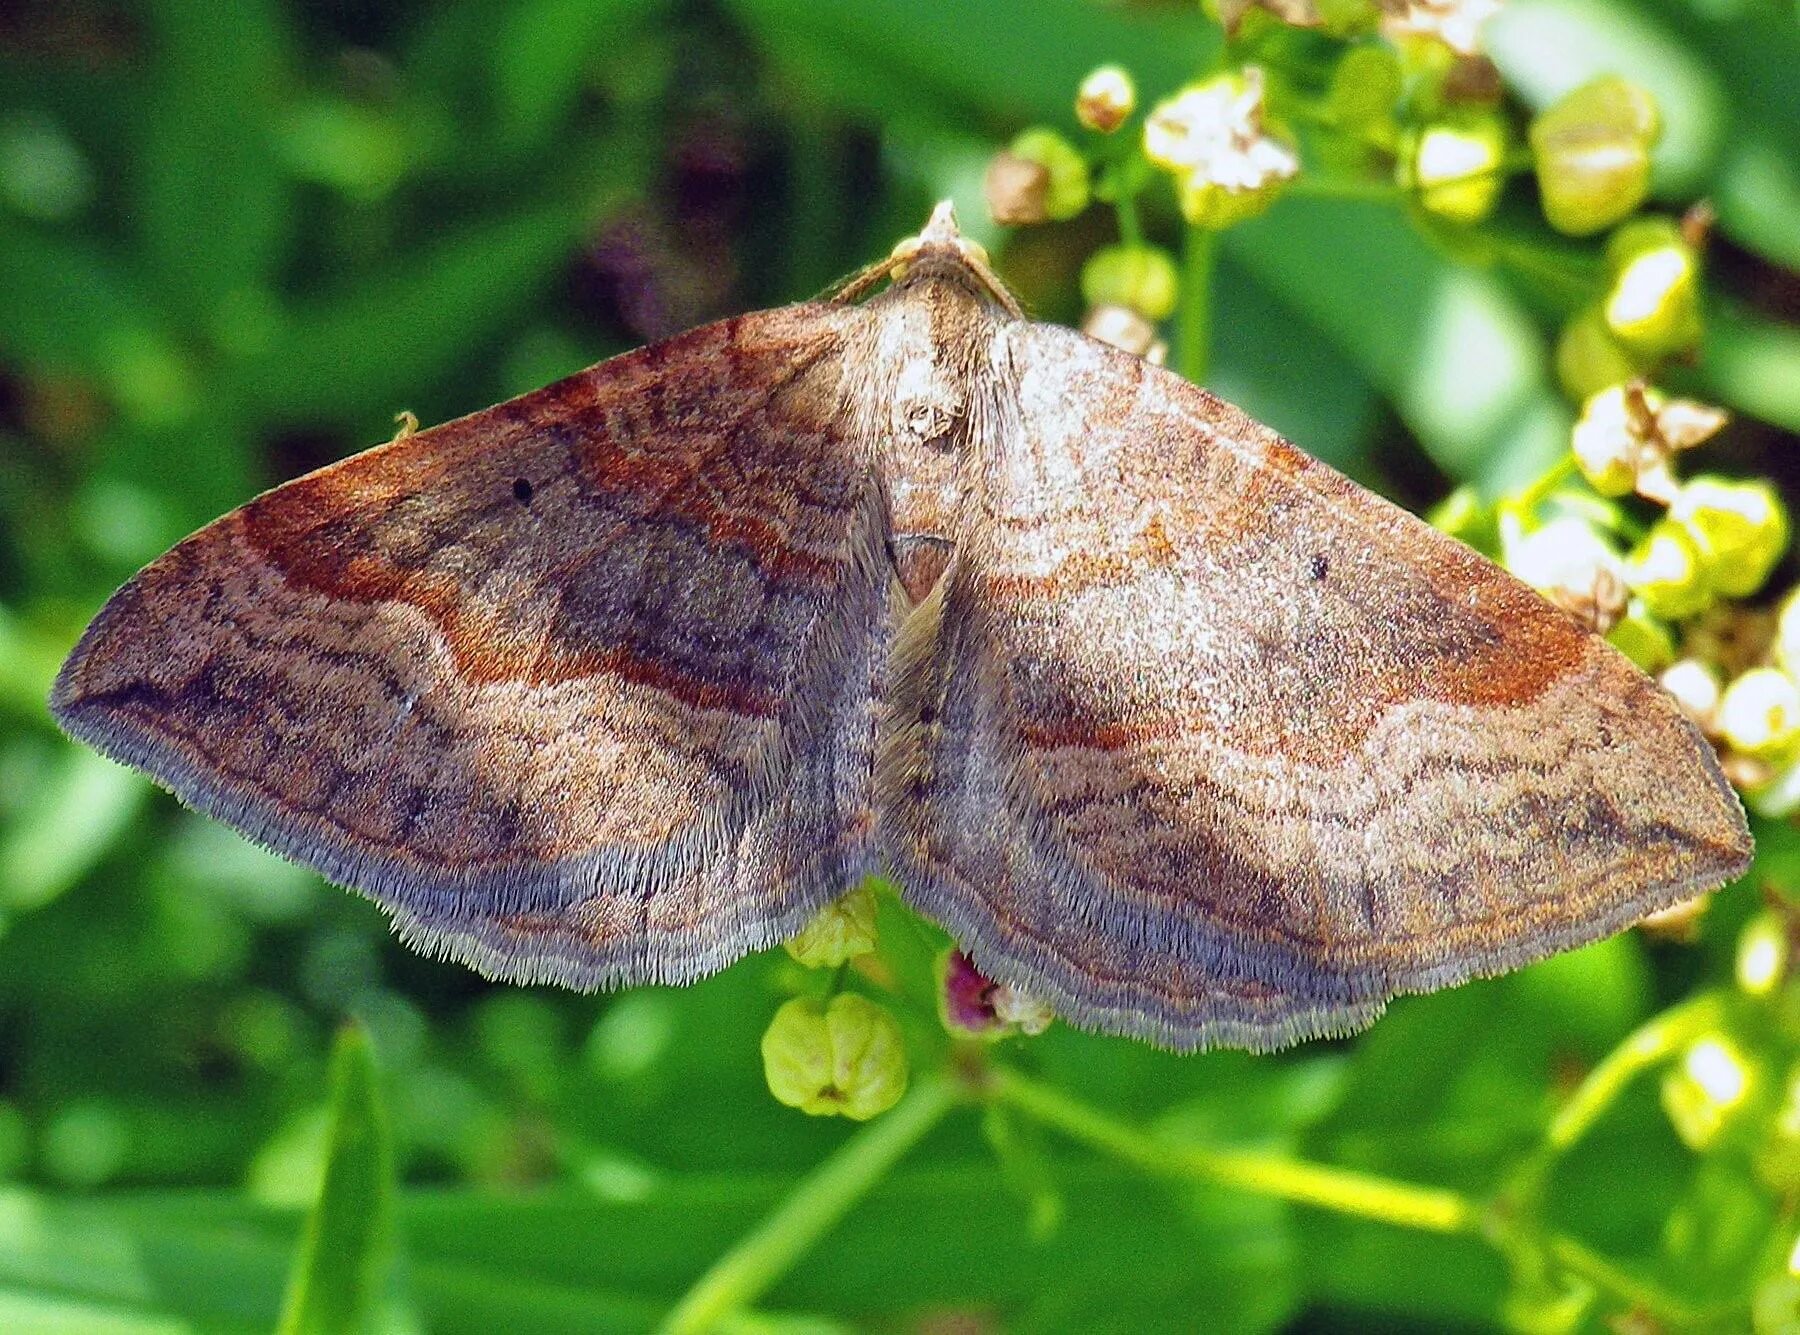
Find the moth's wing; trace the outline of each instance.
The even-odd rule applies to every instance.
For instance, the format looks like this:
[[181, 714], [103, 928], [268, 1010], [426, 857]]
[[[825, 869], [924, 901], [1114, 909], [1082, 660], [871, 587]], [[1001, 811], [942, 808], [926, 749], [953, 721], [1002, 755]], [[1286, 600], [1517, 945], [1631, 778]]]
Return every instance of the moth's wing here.
[[410, 941], [503, 978], [586, 986], [696, 977], [785, 936], [870, 867], [873, 682], [888, 654], [885, 513], [865, 449], [845, 432], [843, 344], [862, 316], [852, 308], [808, 304], [723, 322], [610, 361], [543, 390], [372, 450], [267, 493], [186, 540], [135, 577], [97, 616], [57, 680], [52, 708], [69, 733], [157, 778], [190, 804], [381, 902]]
[[1705, 742], [1665, 695], [1615, 651], [1486, 560], [1286, 445], [1270, 431], [1177, 377], [1069, 332], [1017, 322], [996, 339], [996, 366], [1019, 387], [988, 460], [982, 500], [946, 578], [900, 635], [900, 684], [882, 745], [877, 795], [884, 840], [909, 899], [960, 937], [984, 971], [1046, 999], [1077, 1023], [1185, 1048], [1219, 1044], [1265, 1048], [1364, 1026], [1390, 997], [1499, 971], [1596, 939], [1742, 872], [1750, 849], [1743, 814]]

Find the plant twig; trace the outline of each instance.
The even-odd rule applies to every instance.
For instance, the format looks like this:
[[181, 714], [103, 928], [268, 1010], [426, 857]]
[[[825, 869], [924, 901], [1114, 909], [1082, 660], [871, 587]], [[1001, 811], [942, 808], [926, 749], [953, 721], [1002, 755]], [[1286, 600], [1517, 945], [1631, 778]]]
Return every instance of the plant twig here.
[[1209, 366], [1214, 272], [1217, 247], [1217, 232], [1191, 225], [1186, 232], [1178, 323], [1178, 371], [1196, 385], [1204, 380]]
[[992, 1095], [1017, 1110], [1081, 1142], [1158, 1174], [1211, 1183], [1428, 1232], [1477, 1234], [1482, 1214], [1476, 1203], [1453, 1191], [1421, 1186], [1268, 1153], [1210, 1150], [1174, 1145], [1075, 1100], [1060, 1091], [998, 1067], [990, 1075]]
[[752, 1304], [938, 1123], [956, 1102], [956, 1090], [946, 1078], [935, 1075], [919, 1079], [901, 1103], [860, 1131], [803, 1179], [777, 1208], [724, 1254], [682, 1297], [659, 1328], [666, 1335], [700, 1335]]

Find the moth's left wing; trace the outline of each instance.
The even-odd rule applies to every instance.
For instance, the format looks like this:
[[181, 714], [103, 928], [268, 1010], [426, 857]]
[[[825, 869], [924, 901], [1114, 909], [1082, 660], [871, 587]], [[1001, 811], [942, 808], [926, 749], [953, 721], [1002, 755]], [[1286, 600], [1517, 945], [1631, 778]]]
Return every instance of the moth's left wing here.
[[383, 904], [412, 943], [510, 980], [593, 986], [692, 979], [793, 934], [814, 910], [855, 883], [875, 861], [870, 813], [874, 696], [889, 647], [885, 511], [863, 439], [845, 428], [849, 342], [864, 322], [857, 308], [813, 303], [727, 320], [614, 359], [535, 393], [371, 450], [273, 490], [195, 534], [136, 576], [98, 615], [60, 675], [51, 705], [71, 734], [151, 774], [189, 803]]
[[1742, 872], [1750, 849], [1744, 818], [1706, 743], [1666, 695], [1614, 650], [1485, 559], [1287, 446], [1270, 431], [1177, 377], [1067, 331], [1018, 321], [997, 336], [996, 365], [1020, 387], [1003, 408], [977, 511], [949, 573], [906, 629], [878, 787], [887, 849], [911, 901], [957, 933], [985, 972], [1045, 998], [1076, 1023], [1186, 1048], [1222, 1044], [1263, 1048], [1364, 1026], [1390, 997], [1503, 970], [1605, 935]]

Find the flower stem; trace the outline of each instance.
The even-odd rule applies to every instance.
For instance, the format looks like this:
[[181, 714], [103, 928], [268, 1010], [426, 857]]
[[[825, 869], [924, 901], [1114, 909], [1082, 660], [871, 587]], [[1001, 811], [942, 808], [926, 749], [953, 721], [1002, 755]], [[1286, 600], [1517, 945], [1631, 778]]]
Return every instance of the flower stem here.
[[956, 1090], [946, 1078], [936, 1075], [920, 1079], [898, 1105], [857, 1133], [799, 1183], [781, 1204], [718, 1260], [675, 1305], [660, 1328], [664, 1335], [699, 1335], [753, 1303], [944, 1117], [956, 1101]]
[[1553, 1118], [1545, 1134], [1545, 1144], [1552, 1154], [1562, 1154], [1580, 1140], [1630, 1081], [1640, 1073], [1670, 1058], [1693, 1040], [1719, 1024], [1724, 1017], [1724, 998], [1719, 992], [1704, 992], [1658, 1015], [1630, 1035], [1591, 1070]]
[[1126, 246], [1137, 247], [1142, 245], [1143, 237], [1135, 193], [1121, 193], [1115, 202], [1116, 217], [1121, 243]]
[[1187, 379], [1197, 384], [1203, 381], [1207, 373], [1210, 354], [1212, 291], [1217, 248], [1217, 233], [1207, 228], [1189, 227], [1186, 234], [1178, 325], [1179, 357], [1178, 370]]
[[1482, 1213], [1474, 1202], [1449, 1190], [1429, 1188], [1267, 1153], [1208, 1150], [1172, 1145], [1011, 1070], [996, 1067], [989, 1076], [991, 1095], [1022, 1113], [1081, 1142], [1157, 1174], [1225, 1186], [1404, 1227], [1439, 1233], [1479, 1233]]

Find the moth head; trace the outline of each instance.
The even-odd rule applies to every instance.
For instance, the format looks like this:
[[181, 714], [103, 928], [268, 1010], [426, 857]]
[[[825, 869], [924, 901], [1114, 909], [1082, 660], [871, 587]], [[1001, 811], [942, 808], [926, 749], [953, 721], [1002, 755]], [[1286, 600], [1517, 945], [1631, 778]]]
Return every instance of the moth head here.
[[951, 200], [939, 201], [921, 232], [898, 242], [887, 259], [869, 267], [842, 285], [834, 294], [837, 300], [854, 300], [863, 296], [884, 277], [899, 285], [933, 274], [949, 274], [988, 296], [1015, 317], [1023, 314], [1015, 299], [994, 272], [984, 246], [960, 232]]

